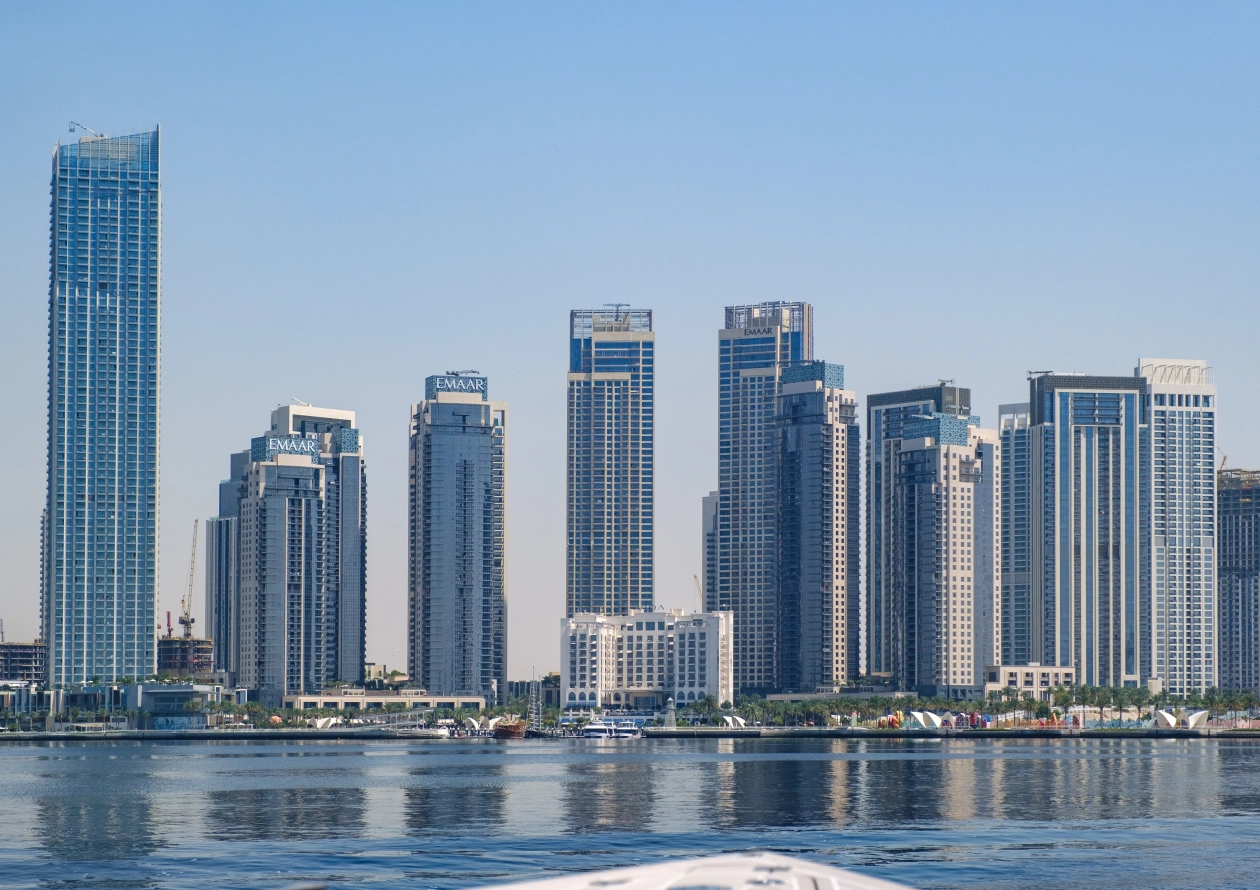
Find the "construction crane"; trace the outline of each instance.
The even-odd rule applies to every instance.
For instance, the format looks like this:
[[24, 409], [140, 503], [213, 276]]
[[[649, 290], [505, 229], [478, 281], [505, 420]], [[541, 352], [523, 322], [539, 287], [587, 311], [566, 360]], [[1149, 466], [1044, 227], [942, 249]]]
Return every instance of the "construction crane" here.
[[447, 371], [445, 375], [457, 377], [468, 375], [478, 375], [480, 372], [474, 369], [466, 369], [462, 370]]
[[1222, 458], [1219, 466], [1217, 470], [1218, 473], [1222, 472], [1226, 469], [1227, 459], [1227, 455], [1219, 445], [1216, 446], [1216, 450], [1221, 452]]
[[72, 133], [76, 132], [76, 127], [92, 134], [94, 137], [101, 138], [104, 134], [99, 133], [92, 129], [78, 122], [71, 121], [69, 124], [69, 132]]
[[192, 639], [194, 619], [191, 614], [192, 608], [196, 558], [197, 538], [199, 519], [194, 519], [194, 526], [190, 562], [187, 592], [185, 597], [181, 599], [181, 614], [178, 620], [183, 629], [182, 634], [183, 639]]
[[603, 305], [614, 309], [614, 317], [616, 321], [621, 321], [621, 309], [628, 309], [631, 304], [623, 302], [605, 302]]
[[701, 612], [705, 611], [705, 600], [698, 575], [693, 574], [693, 579], [699, 600], [700, 608]]

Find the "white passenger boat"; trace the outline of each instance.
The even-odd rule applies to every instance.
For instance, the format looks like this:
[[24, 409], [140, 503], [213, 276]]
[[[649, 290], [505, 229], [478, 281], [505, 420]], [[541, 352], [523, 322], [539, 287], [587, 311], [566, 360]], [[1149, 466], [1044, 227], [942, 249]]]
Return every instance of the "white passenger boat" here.
[[642, 735], [641, 731], [632, 721], [626, 720], [615, 723], [611, 721], [600, 719], [587, 724], [583, 732], [584, 738], [605, 739], [619, 739], [638, 738]]
[[777, 854], [758, 852], [669, 861], [660, 864], [598, 871], [497, 886], [520, 890], [601, 890], [614, 886], [619, 890], [735, 890], [908, 890], [905, 886], [811, 861]]

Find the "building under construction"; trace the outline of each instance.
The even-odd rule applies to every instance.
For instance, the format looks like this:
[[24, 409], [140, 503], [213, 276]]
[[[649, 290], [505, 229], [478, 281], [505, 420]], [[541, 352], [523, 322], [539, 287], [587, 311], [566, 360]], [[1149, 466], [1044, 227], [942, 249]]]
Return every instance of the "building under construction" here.
[[159, 675], [166, 675], [174, 677], [209, 678], [213, 670], [213, 644], [211, 640], [180, 636], [172, 636], [158, 638], [157, 662]]
[[33, 643], [7, 642], [0, 641], [0, 684], [4, 681], [23, 681], [42, 686], [46, 683], [46, 654], [47, 648], [43, 642], [37, 640]]
[[195, 638], [193, 634], [194, 619], [192, 615], [193, 587], [196, 559], [198, 520], [194, 520], [193, 536], [187, 590], [181, 601], [181, 613], [178, 620], [181, 627], [181, 636], [174, 636], [169, 611], [167, 615], [166, 635], [157, 640], [157, 674], [181, 678], [210, 678], [214, 668], [214, 646], [212, 640]]

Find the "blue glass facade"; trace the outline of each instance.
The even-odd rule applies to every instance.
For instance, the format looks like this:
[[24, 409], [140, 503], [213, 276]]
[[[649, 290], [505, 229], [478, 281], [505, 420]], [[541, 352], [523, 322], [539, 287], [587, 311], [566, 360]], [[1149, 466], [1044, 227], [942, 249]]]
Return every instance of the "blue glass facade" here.
[[1150, 645], [1149, 600], [1140, 579], [1146, 539], [1142, 517], [1146, 476], [1138, 455], [1148, 431], [1142, 380], [1136, 377], [1091, 377], [1080, 375], [1039, 375], [1030, 380], [1030, 404], [1033, 516], [1041, 518], [1041, 533], [1034, 538], [1030, 562], [1039, 569], [1034, 573], [1029, 607], [1035, 619], [1040, 616], [1041, 640], [1033, 639], [1034, 659], [1045, 664], [1076, 667], [1079, 682], [1087, 685], [1136, 686], [1149, 676]]
[[158, 131], [114, 138], [89, 138], [57, 147], [52, 164], [50, 242], [48, 455], [47, 499], [42, 528], [42, 626], [48, 649], [48, 677], [52, 684], [152, 675], [156, 670], [156, 633], [160, 339], [161, 213]]
[[654, 605], [654, 336], [651, 311], [616, 308], [605, 310], [576, 310], [571, 313], [567, 409], [567, 565], [566, 604], [568, 617], [581, 613], [624, 615], [631, 609], [651, 610]]
[[1033, 532], [1031, 508], [1031, 446], [1028, 403], [1000, 406], [1001, 483], [1001, 663], [1005, 665], [1025, 665], [1034, 660], [1032, 638], [1034, 625], [1031, 612], [1031, 540]]
[[777, 505], [775, 406], [782, 372], [792, 364], [813, 361], [812, 305], [799, 302], [773, 302], [727, 308], [724, 328], [719, 331], [719, 473], [717, 594], [706, 606], [707, 610], [734, 612], [734, 686], [739, 693], [775, 689], [777, 608], [776, 604], [775, 535]]
[[507, 404], [486, 400], [487, 387], [462, 391], [435, 388], [432, 376], [425, 388], [436, 396], [413, 407], [410, 453], [410, 536], [409, 671], [412, 679], [433, 694], [478, 694], [489, 702], [504, 703], [507, 692], [506, 587], [506, 460]]

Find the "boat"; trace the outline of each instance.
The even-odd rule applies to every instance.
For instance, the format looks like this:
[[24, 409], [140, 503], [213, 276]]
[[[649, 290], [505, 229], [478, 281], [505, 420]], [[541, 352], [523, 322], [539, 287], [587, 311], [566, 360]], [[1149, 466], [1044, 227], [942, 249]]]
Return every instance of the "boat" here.
[[640, 729], [632, 721], [626, 720], [617, 722], [607, 721], [600, 719], [587, 724], [583, 732], [583, 738], [610, 739], [619, 739], [640, 738], [642, 734]]
[[500, 722], [495, 725], [493, 730], [493, 734], [496, 739], [525, 739], [526, 725], [523, 721], [518, 720], [510, 722]]
[[642, 730], [632, 721], [628, 720], [618, 721], [615, 727], [615, 738], [638, 738], [642, 737]]
[[580, 873], [497, 886], [486, 890], [588, 890], [616, 885], [635, 890], [666, 890], [679, 887], [704, 888], [762, 888], [771, 885], [787, 890], [791, 888], [825, 888], [829, 890], [910, 890], [903, 885], [799, 858], [764, 852], [748, 852], [707, 857], [676, 860], [650, 865]]
[[587, 724], [583, 731], [583, 738], [606, 739], [615, 738], [616, 726], [613, 724], [600, 719], [591, 722]]

